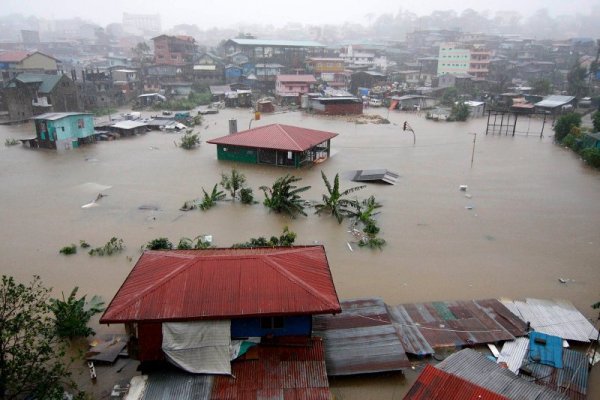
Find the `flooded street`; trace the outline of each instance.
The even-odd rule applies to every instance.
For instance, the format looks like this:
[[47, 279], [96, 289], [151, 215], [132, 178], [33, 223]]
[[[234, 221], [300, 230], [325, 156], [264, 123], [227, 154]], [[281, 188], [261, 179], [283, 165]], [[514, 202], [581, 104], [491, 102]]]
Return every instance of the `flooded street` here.
[[[598, 315], [589, 306], [600, 299], [600, 173], [585, 166], [575, 154], [552, 144], [550, 124], [546, 124], [544, 139], [538, 137], [541, 122], [531, 121], [529, 136], [485, 136], [486, 118], [480, 118], [464, 123], [435, 123], [417, 115], [390, 111], [391, 125], [353, 124], [345, 118], [318, 117], [296, 112], [266, 115], [251, 124], [255, 127], [277, 122], [340, 133], [332, 142], [333, 157], [315, 167], [296, 170], [217, 161], [215, 146], [204, 141], [228, 134], [228, 119], [237, 118], [239, 130], [247, 129], [252, 115], [248, 110], [226, 110], [205, 117], [205, 124], [198, 129], [203, 144], [189, 152], [173, 145], [182, 135], [154, 131], [145, 135], [92, 145], [60, 154], [52, 151], [0, 146], [0, 248], [2, 272], [26, 283], [35, 273], [59, 295], [79, 285], [81, 294], [97, 294], [110, 301], [140, 255], [140, 247], [153, 238], [167, 237], [176, 244], [181, 238], [212, 233], [215, 245], [225, 248], [253, 237], [279, 235], [285, 225], [298, 234], [296, 244], [324, 244], [339, 298], [380, 296], [389, 304], [427, 301], [496, 298], [565, 298], [591, 319]], [[396, 186], [371, 184], [357, 194], [361, 199], [373, 194], [383, 206], [378, 221], [387, 244], [382, 252], [348, 247], [347, 242], [353, 240], [346, 222], [339, 225], [335, 219], [311, 214], [294, 220], [270, 212], [262, 205], [261, 187], [288, 173], [304, 178], [300, 184], [313, 186], [303, 197], [319, 201], [325, 189], [320, 172], [321, 168], [330, 179], [339, 171], [343, 190], [357, 184], [349, 180], [351, 170], [385, 168], [401, 174]], [[178, 211], [185, 201], [201, 196], [203, 186], [208, 192], [232, 166], [244, 173], [260, 204], [249, 206], [224, 201], [209, 211]], [[403, 378], [395, 375], [331, 380], [332, 389], [337, 399], [401, 398], [407, 389]], [[112, 236], [123, 238], [127, 250], [118, 256], [92, 257], [82, 251], [69, 257], [58, 254], [61, 247], [84, 240], [96, 247], [105, 244]], [[34, 128], [30, 125], [0, 127], [0, 139], [34, 137]], [[589, 397], [600, 396], [600, 375], [596, 366], [591, 378]], [[98, 326], [96, 317], [93, 326], [99, 333], [120, 332], [121, 326]], [[401, 129], [406, 119], [416, 132], [416, 147], [410, 134]], [[96, 207], [82, 208], [101, 192], [105, 194]], [[478, 133], [472, 169], [471, 160], [474, 133]], [[371, 109], [367, 111], [387, 117], [386, 109]], [[468, 185], [468, 199], [459, 186]], [[565, 285], [559, 278], [571, 280]]]

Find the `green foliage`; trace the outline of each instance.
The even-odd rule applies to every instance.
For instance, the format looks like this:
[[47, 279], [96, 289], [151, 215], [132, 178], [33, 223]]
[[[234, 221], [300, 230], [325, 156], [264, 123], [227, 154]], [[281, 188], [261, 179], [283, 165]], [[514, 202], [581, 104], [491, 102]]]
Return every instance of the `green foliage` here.
[[288, 175], [278, 178], [272, 186], [273, 187], [261, 186], [260, 188], [263, 192], [265, 196], [264, 205], [277, 213], [284, 213], [290, 215], [293, 219], [298, 214], [307, 215], [304, 211], [305, 205], [304, 201], [299, 194], [300, 193], [310, 189], [310, 186], [300, 187], [292, 184], [301, 180], [301, 178]]
[[89, 302], [86, 302], [86, 295], [78, 299], [75, 297], [79, 288], [75, 286], [67, 300], [62, 293], [62, 300], [58, 299], [50, 299], [50, 308], [55, 316], [55, 324], [57, 333], [60, 337], [72, 339], [78, 337], [85, 337], [96, 334], [88, 325], [91, 318], [104, 310], [104, 303], [99, 296], [93, 296]]
[[5, 146], [10, 147], [8, 146], [13, 146], [19, 144], [19, 141], [15, 139], [11, 138], [7, 138], [5, 141]]
[[83, 248], [89, 248], [90, 246], [91, 245], [84, 240], [80, 240], [80, 247]]
[[382, 250], [383, 246], [387, 243], [386, 242], [383, 238], [375, 237], [369, 237], [364, 239], [363, 239], [358, 243], [360, 247], [367, 247], [373, 249], [377, 249]]
[[596, 168], [600, 168], [600, 149], [598, 148], [587, 148], [581, 151], [581, 155], [584, 161], [590, 165]]
[[453, 105], [451, 111], [450, 115], [448, 118], [449, 121], [465, 121], [468, 119], [470, 112], [468, 106], [463, 102], [458, 102]]
[[253, 204], [255, 203], [254, 199], [253, 190], [250, 188], [243, 188], [241, 189], [240, 190], [240, 201], [244, 204]]
[[202, 188], [203, 193], [203, 197], [201, 203], [199, 204], [199, 208], [204, 211], [209, 209], [216, 205], [217, 201], [224, 200], [226, 196], [224, 192], [217, 189], [217, 184], [215, 184], [210, 194], [209, 194]]
[[212, 97], [209, 92], [191, 92], [186, 99], [173, 99], [153, 105], [153, 110], [191, 110], [201, 105], [205, 105], [210, 104]]
[[544, 96], [549, 94], [552, 90], [552, 84], [549, 80], [545, 79], [539, 79], [532, 81], [529, 83], [532, 88], [532, 93], [535, 94]]
[[597, 111], [592, 114], [592, 120], [594, 132], [600, 132], [600, 111]]
[[589, 89], [587, 82], [587, 71], [585, 67], [583, 67], [577, 63], [567, 74], [567, 90], [568, 94], [579, 98], [587, 96]]
[[592, 305], [590, 306], [594, 309], [600, 309], [600, 302], [597, 302]]
[[200, 143], [200, 139], [199, 134], [195, 133], [191, 130], [185, 133], [182, 137], [180, 141], [179, 146], [184, 149], [189, 150], [194, 148]]
[[374, 236], [378, 234], [380, 230], [380, 228], [375, 224], [377, 223], [373, 220], [368, 220], [363, 229], [363, 232], [370, 236]]
[[351, 188], [340, 193], [339, 174], [335, 175], [333, 187], [330, 183], [323, 171], [321, 171], [322, 178], [326, 187], [328, 193], [323, 195], [321, 203], [315, 205], [316, 213], [318, 214], [325, 212], [333, 216], [341, 223], [344, 217], [349, 215], [350, 213], [349, 207], [351, 207], [354, 201], [344, 198], [352, 193], [365, 188], [367, 185], [362, 185]]
[[168, 238], [160, 237], [161, 238], [157, 238], [150, 241], [146, 244], [145, 248], [149, 250], [170, 250], [173, 248], [173, 244], [170, 242]]
[[573, 127], [581, 127], [581, 115], [574, 113], [568, 113], [559, 117], [556, 122], [554, 127], [555, 135], [555, 141], [560, 143], [571, 131]]
[[27, 285], [16, 283], [13, 277], [2, 276], [0, 291], [0, 399], [62, 399], [66, 389], [78, 391], [71, 377], [68, 366], [65, 362], [66, 343], [58, 336], [48, 300], [50, 289], [44, 287], [38, 275]]
[[96, 255], [100, 256], [116, 254], [122, 251], [124, 247], [123, 243], [123, 239], [113, 237], [103, 246], [92, 249], [87, 253], [93, 256]]
[[71, 244], [71, 245], [63, 247], [59, 251], [60, 254], [69, 255], [76, 254], [77, 252], [77, 248], [75, 244]]
[[231, 248], [243, 248], [266, 247], [276, 247], [274, 246], [291, 247], [296, 239], [296, 233], [289, 230], [287, 226], [285, 226], [283, 232], [279, 237], [273, 236], [268, 240], [264, 237], [252, 238], [247, 242], [234, 244]]
[[572, 134], [568, 134], [568, 135], [564, 137], [561, 143], [565, 146], [575, 150], [576, 145], [577, 141], [577, 137], [576, 136]]
[[109, 115], [117, 113], [118, 111], [117, 109], [109, 107], [105, 107], [107, 108], [102, 108], [94, 109], [93, 112], [95, 117], [97, 117]]
[[200, 235], [192, 239], [186, 237], [182, 237], [179, 242], [177, 246], [178, 251], [179, 250], [203, 249], [211, 248], [211, 243], [207, 241], [204, 235]]
[[443, 95], [441, 99], [441, 104], [449, 106], [454, 104], [458, 98], [458, 90], [454, 87], [449, 87], [447, 88], [446, 88]]
[[379, 214], [379, 212], [375, 212], [375, 210], [382, 207], [382, 205], [376, 201], [375, 196], [370, 196], [370, 197], [361, 201], [355, 201], [351, 204], [353, 208], [348, 212], [350, 217], [354, 218], [354, 226], [360, 223], [365, 225], [372, 220], [375, 215]]
[[234, 168], [229, 174], [222, 173], [222, 178], [220, 184], [223, 188], [229, 192], [233, 200], [235, 200], [237, 196], [237, 191], [245, 187], [246, 177], [241, 173]]

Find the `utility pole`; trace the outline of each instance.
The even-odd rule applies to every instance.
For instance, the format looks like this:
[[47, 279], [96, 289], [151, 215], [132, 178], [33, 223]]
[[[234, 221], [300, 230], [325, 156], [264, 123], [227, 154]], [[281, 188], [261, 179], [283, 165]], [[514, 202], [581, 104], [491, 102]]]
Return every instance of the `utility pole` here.
[[405, 121], [403, 125], [403, 131], [410, 131], [413, 135], [413, 145], [416, 145], [416, 136], [414, 131], [410, 125], [409, 125], [407, 121]]
[[472, 151], [471, 164], [471, 168], [473, 168], [474, 158], [475, 149], [477, 133], [473, 133], [474, 137]]

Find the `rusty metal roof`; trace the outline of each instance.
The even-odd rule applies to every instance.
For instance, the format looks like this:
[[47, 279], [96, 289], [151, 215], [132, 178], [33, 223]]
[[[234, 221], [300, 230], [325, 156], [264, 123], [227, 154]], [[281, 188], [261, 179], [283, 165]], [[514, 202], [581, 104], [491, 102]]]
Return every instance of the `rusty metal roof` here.
[[100, 323], [122, 323], [130, 321], [176, 321], [274, 315], [299, 315], [341, 312], [341, 310], [323, 246], [298, 246], [292, 247], [249, 249], [221, 249], [182, 251], [146, 251], [142, 255], [100, 319]]
[[[451, 347], [461, 347], [467, 345], [482, 344], [515, 339], [514, 333], [524, 335], [526, 331], [526, 324], [514, 316], [497, 300], [489, 299], [490, 300], [457, 301], [405, 304], [394, 306], [388, 306], [391, 315], [400, 332], [405, 335], [410, 343], [411, 353], [418, 354], [427, 354], [431, 352], [423, 343], [423, 338], [432, 348]], [[510, 315], [510, 319], [505, 318], [504, 315]], [[413, 330], [418, 329], [419, 335]]]
[[258, 127], [232, 134], [207, 141], [207, 143], [225, 145], [253, 148], [271, 149], [289, 151], [305, 151], [338, 135], [337, 133], [323, 131], [281, 124], [272, 124], [264, 126]]
[[567, 340], [573, 340], [583, 342], [588, 342], [597, 338], [598, 332], [594, 326], [577, 310], [573, 304], [565, 300], [555, 300], [527, 299], [524, 301], [504, 301], [505, 306], [523, 320], [530, 322], [531, 326], [535, 331], [551, 335], [560, 337]]
[[326, 372], [323, 344], [321, 338], [312, 338], [306, 346], [276, 346], [258, 345], [254, 354], [248, 353], [241, 358], [232, 362], [232, 376], [215, 376], [211, 399], [282, 399], [330, 400], [332, 398]]
[[428, 364], [405, 396], [403, 400], [465, 400], [469, 399], [490, 400], [509, 400], [508, 398], [481, 387], [461, 378], [445, 372]]
[[313, 332], [317, 335], [323, 337], [325, 342], [327, 371], [330, 376], [345, 375], [401, 370], [411, 366], [395, 328], [392, 324], [385, 305], [381, 298], [347, 300], [341, 303], [342, 313], [334, 316], [322, 315], [313, 317]]
[[198, 374], [192, 374], [176, 371], [166, 371], [164, 372], [155, 372], [149, 375], [142, 395], [139, 400], [162, 400], [166, 399], [191, 400], [206, 400], [210, 399], [214, 378], [212, 375]]
[[483, 355], [474, 350], [467, 348], [453, 354], [435, 366], [437, 368], [462, 378], [470, 382], [506, 397], [512, 400], [567, 400], [567, 397], [546, 387], [527, 381], [516, 375], [508, 369], [503, 368]]

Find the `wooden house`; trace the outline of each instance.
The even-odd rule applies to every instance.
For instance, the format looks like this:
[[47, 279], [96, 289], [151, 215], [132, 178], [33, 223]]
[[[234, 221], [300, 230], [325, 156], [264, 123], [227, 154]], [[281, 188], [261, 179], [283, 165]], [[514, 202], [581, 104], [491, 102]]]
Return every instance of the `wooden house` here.
[[34, 118], [38, 147], [60, 150], [64, 150], [79, 147], [81, 143], [94, 142], [94, 127], [93, 114], [79, 113], [45, 113]]

